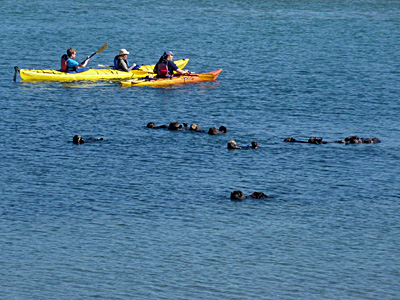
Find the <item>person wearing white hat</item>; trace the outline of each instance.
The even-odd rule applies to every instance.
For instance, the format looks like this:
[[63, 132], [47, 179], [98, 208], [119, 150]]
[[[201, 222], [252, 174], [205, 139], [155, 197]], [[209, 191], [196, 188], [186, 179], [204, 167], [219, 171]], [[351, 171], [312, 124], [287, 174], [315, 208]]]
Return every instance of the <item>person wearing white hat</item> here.
[[119, 54], [120, 55], [115, 56], [114, 61], [114, 68], [117, 70], [124, 71], [128, 72], [134, 69], [136, 69], [140, 67], [141, 66], [137, 66], [134, 62], [132, 65], [130, 65], [128, 60], [127, 59], [129, 52], [125, 49], [120, 49]]

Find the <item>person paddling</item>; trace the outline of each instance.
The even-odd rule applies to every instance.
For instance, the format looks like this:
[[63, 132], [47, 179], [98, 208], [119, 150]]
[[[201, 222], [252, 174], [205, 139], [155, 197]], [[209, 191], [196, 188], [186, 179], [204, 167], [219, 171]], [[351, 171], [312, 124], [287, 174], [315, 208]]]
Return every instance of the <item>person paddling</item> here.
[[87, 56], [84, 62], [80, 63], [79, 62], [75, 60], [77, 52], [77, 50], [73, 48], [69, 48], [67, 51], [67, 55], [64, 54], [61, 59], [61, 71], [68, 72], [82, 72], [90, 69], [86, 68], [88, 61], [89, 63], [90, 58], [91, 57]]
[[174, 71], [182, 75], [190, 73], [187, 71], [189, 70], [183, 70], [179, 69], [177, 65], [172, 61], [173, 59], [174, 54], [170, 51], [166, 51], [161, 57], [158, 62], [155, 66], [154, 71], [157, 75], [157, 77], [162, 78], [169, 78], [173, 77]]
[[134, 63], [131, 65], [130, 65], [128, 60], [127, 59], [129, 52], [125, 49], [120, 49], [119, 54], [120, 55], [115, 56], [114, 61], [114, 68], [117, 70], [124, 71], [128, 72], [134, 69], [138, 69], [141, 65], [137, 65]]

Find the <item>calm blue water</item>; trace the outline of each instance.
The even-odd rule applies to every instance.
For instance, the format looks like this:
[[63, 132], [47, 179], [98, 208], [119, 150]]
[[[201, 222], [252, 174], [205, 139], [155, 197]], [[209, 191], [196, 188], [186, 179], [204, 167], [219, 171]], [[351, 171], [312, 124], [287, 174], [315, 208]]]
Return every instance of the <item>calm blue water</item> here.
[[[114, 1], [2, 0], [0, 4], [0, 100], [0, 193], [0, 299], [398, 299], [400, 294], [400, 184], [400, 103], [400, 1], [284, 1], [130, 1], [121, 4]], [[174, 50], [176, 59], [189, 57], [188, 70], [200, 72], [224, 68], [217, 82], [162, 88], [123, 88], [116, 82], [12, 82], [13, 68], [59, 68], [59, 57], [71, 46], [78, 50], [78, 61], [95, 51], [107, 41], [109, 45], [106, 51], [93, 57], [88, 66], [110, 64], [121, 47], [131, 51], [130, 60], [142, 64], [155, 63], [164, 50]], [[198, 124], [204, 129], [225, 124], [229, 133], [216, 136], [145, 128], [152, 121], [160, 125], [174, 121]], [[305, 140], [314, 135], [328, 141], [339, 140], [351, 135], [380, 138], [383, 143], [374, 145], [319, 145], [283, 143], [286, 136]], [[231, 202], [230, 192], [240, 189], [247, 195], [260, 190], [274, 198]], [[226, 147], [230, 138], [245, 146], [256, 139], [261, 149], [228, 151]], [[71, 138], [75, 135], [104, 137], [107, 141], [76, 146]]]

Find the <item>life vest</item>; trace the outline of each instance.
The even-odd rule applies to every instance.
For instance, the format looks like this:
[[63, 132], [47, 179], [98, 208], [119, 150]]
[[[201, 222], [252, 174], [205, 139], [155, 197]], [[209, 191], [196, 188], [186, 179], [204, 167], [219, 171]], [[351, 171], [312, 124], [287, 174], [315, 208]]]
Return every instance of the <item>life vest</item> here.
[[63, 54], [65, 55], [62, 55], [61, 60], [61, 71], [66, 72], [67, 72], [68, 68], [67, 63], [68, 58], [67, 54]]
[[[116, 57], [115, 55], [114, 62], [114, 69], [124, 71], [123, 69], [119, 67], [119, 62], [118, 64], [120, 57], [119, 59], [119, 55], [117, 55]], [[124, 61], [129, 69], [130, 66], [129, 62], [128, 60], [124, 60]]]
[[[77, 68], [75, 67], [68, 67], [68, 60], [70, 59], [67, 54], [63, 54], [61, 58], [61, 71], [66, 72], [73, 72], [77, 71]], [[84, 68], [87, 69], [89, 68]]]
[[169, 75], [168, 64], [168, 62], [164, 60], [159, 63], [158, 62], [157, 69], [157, 75], [160, 77], [165, 77]]

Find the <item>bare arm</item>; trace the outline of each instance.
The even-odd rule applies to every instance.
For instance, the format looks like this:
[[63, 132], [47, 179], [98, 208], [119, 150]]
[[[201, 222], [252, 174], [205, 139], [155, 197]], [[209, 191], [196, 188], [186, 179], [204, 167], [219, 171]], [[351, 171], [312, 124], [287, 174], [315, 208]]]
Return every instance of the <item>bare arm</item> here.
[[182, 70], [178, 68], [179, 69], [175, 70], [177, 73], [182, 74], [187, 74], [188, 72], [188, 70]]
[[79, 64], [77, 67], [80, 68], [85, 68], [86, 67], [88, 62], [89, 62], [90, 58], [91, 57], [87, 57], [84, 62]]
[[134, 62], [131, 67], [128, 68], [128, 67], [124, 60], [119, 60], [119, 65], [121, 68], [122, 69], [127, 72], [131, 71], [136, 65]]

